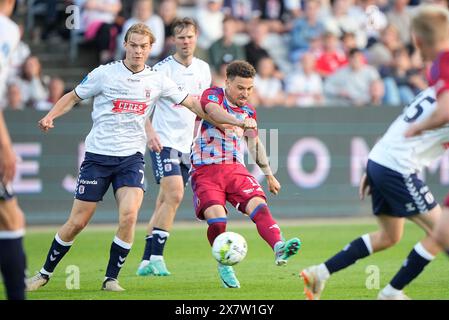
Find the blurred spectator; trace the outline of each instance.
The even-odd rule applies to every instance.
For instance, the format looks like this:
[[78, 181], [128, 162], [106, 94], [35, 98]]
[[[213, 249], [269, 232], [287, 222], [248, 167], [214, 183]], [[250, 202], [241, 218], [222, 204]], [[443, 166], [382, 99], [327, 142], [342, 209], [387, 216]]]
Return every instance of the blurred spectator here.
[[336, 35], [331, 32], [327, 32], [322, 35], [323, 43], [323, 50], [321, 54], [317, 57], [316, 64], [316, 70], [322, 77], [326, 77], [333, 73], [342, 66], [348, 62], [344, 51], [340, 49], [340, 45], [339, 40]]
[[19, 76], [20, 73], [22, 69], [22, 67], [26, 59], [30, 56], [31, 52], [29, 45], [23, 41], [24, 28], [23, 24], [19, 24], [21, 39], [18, 45], [11, 58], [11, 66], [9, 75], [11, 79], [13, 77]]
[[350, 50], [355, 48], [359, 48], [356, 41], [356, 37], [354, 33], [350, 32], [346, 32], [342, 34], [341, 39], [342, 48], [346, 56], [348, 56]]
[[175, 44], [174, 42], [172, 26], [177, 17], [177, 11], [178, 5], [176, 0], [164, 0], [160, 3], [158, 12], [163, 21], [165, 38], [163, 51], [161, 55], [161, 59], [175, 53]]
[[78, 0], [82, 5], [81, 22], [81, 26], [84, 27], [84, 36], [87, 41], [94, 41], [99, 53], [99, 62], [102, 64], [106, 63], [114, 59], [116, 48], [116, 43], [119, 30], [115, 22], [122, 6], [120, 0]]
[[331, 0], [331, 10], [328, 17], [324, 21], [325, 29], [332, 32], [339, 37], [340, 37], [345, 33], [349, 32], [354, 34], [356, 38], [357, 48], [364, 48], [367, 43], [367, 37], [361, 26], [359, 19], [354, 19], [354, 15], [356, 9], [352, 7], [352, 0]]
[[40, 110], [44, 111], [46, 110], [50, 110], [54, 105], [65, 93], [65, 84], [63, 80], [61, 78], [57, 77], [52, 77], [48, 86], [48, 99], [39, 101], [36, 103], [35, 108], [36, 110]]
[[207, 0], [205, 7], [199, 4], [197, 8], [197, 14], [196, 21], [198, 22], [199, 30], [198, 47], [204, 50], [209, 49], [213, 42], [219, 39], [223, 36], [223, 29], [222, 25], [224, 17], [222, 10], [223, 0]]
[[234, 41], [234, 37], [236, 33], [236, 21], [231, 17], [226, 17], [223, 22], [223, 37], [212, 44], [209, 50], [209, 61], [212, 67], [218, 72], [220, 66], [222, 62], [229, 63], [235, 60], [245, 60], [245, 53], [242, 47], [235, 44]]
[[315, 70], [315, 57], [310, 53], [305, 53], [300, 59], [301, 66], [300, 70], [292, 72], [286, 79], [286, 91], [288, 95], [289, 105], [299, 107], [306, 107], [322, 105], [324, 101], [323, 88], [322, 80], [319, 74]]
[[247, 26], [248, 22], [261, 16], [261, 11], [257, 0], [224, 0], [223, 11], [226, 15], [231, 16], [236, 20], [237, 28], [237, 32], [243, 32], [248, 31]]
[[228, 65], [228, 63], [222, 62], [219, 68], [218, 67], [218, 72], [214, 71], [212, 73], [212, 86], [216, 86], [221, 88], [225, 88], [226, 73], [226, 69]]
[[38, 101], [47, 99], [48, 93], [46, 86], [47, 82], [47, 78], [42, 75], [41, 65], [39, 59], [35, 56], [29, 56], [25, 61], [23, 65], [22, 70], [20, 77], [15, 80], [19, 87], [23, 98], [24, 103], [28, 106], [33, 107]]
[[286, 26], [288, 21], [287, 18], [287, 14], [285, 6], [285, 0], [259, 0], [259, 6], [261, 13], [260, 17], [268, 26], [270, 32], [278, 33], [282, 33], [288, 30]]
[[268, 27], [265, 23], [261, 21], [253, 20], [250, 24], [249, 31], [250, 41], [246, 44], [244, 48], [247, 61], [254, 67], [256, 67], [260, 59], [266, 57], [270, 57], [268, 51], [263, 47], [263, 43], [266, 38], [268, 34]]
[[385, 92], [384, 103], [388, 105], [398, 106], [402, 106], [411, 102], [417, 93], [427, 87], [425, 82], [421, 75], [420, 70], [412, 67], [412, 62], [408, 51], [405, 47], [394, 51], [394, 61], [392, 65], [393, 66], [381, 68], [380, 72], [385, 85]]
[[376, 0], [358, 0], [358, 10], [354, 12], [351, 16], [355, 19], [357, 19], [361, 27], [362, 32], [366, 33], [367, 41], [367, 47], [371, 46], [374, 43], [378, 40], [380, 36], [380, 32], [387, 26], [388, 22], [386, 16], [380, 9], [377, 5]]
[[363, 53], [358, 49], [351, 49], [349, 56], [349, 64], [339, 69], [332, 75], [327, 78], [324, 84], [324, 90], [327, 101], [332, 103], [332, 105], [352, 105], [359, 106], [373, 103], [371, 94], [374, 93], [378, 94], [380, 90], [375, 90], [372, 93], [372, 86], [379, 86], [378, 82], [380, 78], [378, 71], [374, 67], [363, 64]]
[[136, 0], [134, 4], [132, 17], [127, 20], [123, 25], [122, 32], [119, 38], [118, 46], [120, 54], [119, 60], [124, 56], [124, 49], [123, 45], [126, 33], [131, 26], [137, 23], [143, 23], [147, 25], [153, 33], [156, 40], [152, 47], [150, 55], [148, 64], [152, 65], [158, 60], [162, 52], [164, 45], [165, 37], [164, 24], [162, 18], [158, 15], [153, 12], [153, 0]]
[[403, 45], [400, 39], [398, 31], [396, 27], [392, 25], [389, 25], [382, 31], [380, 41], [375, 43], [368, 49], [366, 53], [367, 59], [369, 64], [377, 68], [384, 66], [389, 66], [393, 61], [393, 52], [398, 49], [404, 46]]
[[400, 38], [402, 43], [408, 46], [411, 42], [411, 21], [412, 15], [411, 10], [407, 6], [410, 0], [393, 0], [393, 5], [391, 9], [387, 13], [387, 17], [389, 24], [395, 26], [399, 33]]
[[268, 57], [266, 57], [259, 60], [256, 70], [258, 70], [254, 80], [254, 86], [253, 103], [256, 105], [266, 107], [285, 106], [286, 102], [286, 95], [283, 90], [282, 81], [276, 77], [276, 71], [274, 63], [272, 59]]
[[284, 0], [286, 12], [287, 10], [289, 17], [289, 19], [294, 19], [300, 17], [300, 16], [302, 12], [301, 6], [302, 0]]
[[304, 17], [299, 18], [294, 21], [292, 30], [290, 32], [291, 39], [290, 42], [290, 52], [289, 56], [291, 61], [294, 63], [299, 60], [302, 54], [306, 52], [309, 48], [309, 43], [312, 39], [321, 37], [321, 36], [324, 31], [324, 27], [323, 23], [319, 20], [318, 15], [320, 8], [320, 2], [317, 0], [307, 0], [305, 4], [305, 8]]
[[26, 106], [25, 105], [19, 85], [13, 82], [8, 85], [7, 90], [7, 108], [11, 110], [24, 110]]

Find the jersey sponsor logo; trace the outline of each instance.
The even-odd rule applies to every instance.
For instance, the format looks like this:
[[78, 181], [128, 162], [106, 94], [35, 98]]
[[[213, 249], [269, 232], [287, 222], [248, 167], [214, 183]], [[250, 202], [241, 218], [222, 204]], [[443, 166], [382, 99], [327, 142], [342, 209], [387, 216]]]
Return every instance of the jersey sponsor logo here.
[[219, 98], [215, 95], [208, 95], [208, 100], [218, 103], [219, 102]]
[[139, 115], [143, 115], [148, 107], [148, 105], [144, 102], [137, 102], [135, 101], [121, 100], [118, 99], [113, 101], [114, 109], [113, 107], [112, 112], [117, 113], [134, 113]]
[[78, 182], [81, 184], [88, 185], [97, 185], [98, 183], [98, 181], [96, 180], [86, 180], [82, 179]]
[[130, 82], [136, 83], [140, 82], [140, 79], [136, 79], [128, 78], [127, 81]]

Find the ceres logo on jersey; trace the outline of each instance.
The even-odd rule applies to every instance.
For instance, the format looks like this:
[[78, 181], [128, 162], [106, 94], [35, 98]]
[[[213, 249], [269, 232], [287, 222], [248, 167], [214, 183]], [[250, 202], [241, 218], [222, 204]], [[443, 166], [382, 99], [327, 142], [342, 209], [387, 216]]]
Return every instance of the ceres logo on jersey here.
[[114, 109], [113, 107], [112, 112], [119, 113], [133, 113], [141, 115], [145, 114], [145, 112], [148, 106], [145, 102], [140, 102], [124, 100], [123, 100], [118, 99], [113, 101]]

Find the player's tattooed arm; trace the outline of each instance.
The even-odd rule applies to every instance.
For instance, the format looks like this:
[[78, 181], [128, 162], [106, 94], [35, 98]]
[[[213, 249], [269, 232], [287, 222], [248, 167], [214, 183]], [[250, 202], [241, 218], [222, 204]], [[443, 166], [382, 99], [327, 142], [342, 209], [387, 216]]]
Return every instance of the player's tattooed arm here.
[[42, 131], [46, 132], [50, 129], [54, 127], [53, 121], [57, 118], [70, 111], [77, 102], [81, 101], [81, 100], [76, 93], [72, 89], [72, 91], [66, 94], [58, 100], [51, 110], [47, 114], [47, 115], [38, 122], [38, 124]]
[[16, 169], [16, 156], [12, 147], [12, 143], [3, 116], [3, 114], [0, 110], [0, 178], [3, 183], [6, 184], [12, 181], [15, 175]]
[[278, 194], [281, 188], [280, 184], [275, 177], [272, 172], [266, 152], [266, 150], [263, 144], [259, 139], [258, 136], [253, 137], [251, 136], [245, 136], [247, 142], [248, 150], [251, 156], [256, 163], [262, 171], [266, 177], [268, 186], [270, 192], [274, 194]]

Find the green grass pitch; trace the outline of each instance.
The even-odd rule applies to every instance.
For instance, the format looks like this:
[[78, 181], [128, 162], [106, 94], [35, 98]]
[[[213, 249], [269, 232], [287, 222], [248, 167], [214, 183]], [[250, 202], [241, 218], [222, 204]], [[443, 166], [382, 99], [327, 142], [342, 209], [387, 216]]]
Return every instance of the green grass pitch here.
[[[206, 225], [199, 225], [188, 227], [175, 225], [165, 249], [166, 263], [173, 275], [166, 277], [137, 277], [135, 273], [140, 260], [144, 244], [144, 230], [141, 225], [137, 230], [134, 244], [119, 277], [120, 283], [127, 291], [119, 293], [104, 292], [100, 290], [109, 254], [109, 248], [115, 232], [114, 228], [96, 228], [90, 226], [79, 235], [72, 248], [57, 268], [51, 280], [46, 286], [35, 292], [28, 293], [27, 299], [48, 299], [93, 300], [106, 299], [132, 300], [136, 299], [163, 300], [179, 299], [186, 300], [201, 300], [205, 299], [220, 300], [246, 300], [250, 299], [265, 300], [304, 300], [303, 286], [298, 274], [302, 268], [322, 262], [341, 249], [356, 237], [376, 229], [375, 223], [302, 224], [280, 223], [285, 237], [299, 236], [303, 243], [299, 254], [291, 259], [286, 267], [275, 267], [273, 253], [266, 243], [261, 239], [253, 223], [235, 224], [231, 220], [228, 224], [228, 230], [240, 233], [248, 240], [248, 254], [244, 261], [235, 267], [242, 288], [235, 290], [221, 288], [216, 268], [206, 236]], [[416, 242], [423, 237], [423, 232], [413, 224], [407, 223], [403, 238], [400, 243], [391, 249], [371, 256], [358, 262], [354, 265], [333, 275], [327, 284], [322, 299], [338, 300], [347, 299], [375, 299], [378, 293], [376, 278], [381, 289], [392, 278]], [[449, 260], [441, 253], [410, 286], [405, 289], [406, 293], [414, 299], [449, 299]], [[25, 240], [29, 273], [33, 274], [41, 268], [57, 227], [53, 227], [46, 230], [28, 230]], [[74, 274], [70, 266], [79, 268], [80, 289], [67, 289], [66, 284], [73, 285]], [[3, 284], [0, 282], [0, 299], [5, 299]]]

